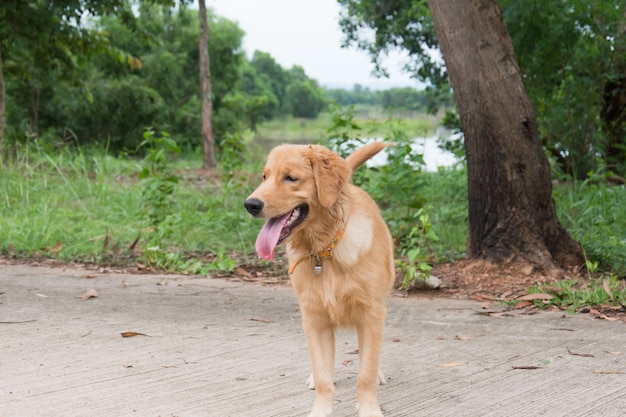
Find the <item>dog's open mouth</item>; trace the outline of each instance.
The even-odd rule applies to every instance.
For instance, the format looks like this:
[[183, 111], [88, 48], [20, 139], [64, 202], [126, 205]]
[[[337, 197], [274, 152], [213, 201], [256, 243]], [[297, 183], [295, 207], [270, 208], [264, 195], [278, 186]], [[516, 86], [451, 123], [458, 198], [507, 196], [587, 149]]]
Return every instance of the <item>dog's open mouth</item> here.
[[256, 242], [256, 248], [257, 252], [262, 259], [270, 260], [274, 260], [274, 250], [276, 246], [284, 241], [292, 232], [307, 216], [309, 209], [308, 205], [304, 204], [298, 206], [284, 215], [268, 219], [259, 233]]

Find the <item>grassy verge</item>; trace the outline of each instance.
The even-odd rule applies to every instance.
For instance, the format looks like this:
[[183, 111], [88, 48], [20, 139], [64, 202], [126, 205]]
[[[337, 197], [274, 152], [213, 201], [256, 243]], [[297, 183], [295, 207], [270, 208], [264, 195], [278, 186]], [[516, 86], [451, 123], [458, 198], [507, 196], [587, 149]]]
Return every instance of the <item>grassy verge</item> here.
[[33, 151], [5, 169], [0, 182], [0, 251], [6, 255], [18, 257], [45, 256], [70, 261], [123, 264], [138, 260], [175, 270], [187, 261], [187, 254], [194, 254], [210, 263], [221, 256], [224, 261], [231, 253], [248, 254], [253, 250], [255, 226], [242, 208], [242, 203], [250, 188], [243, 177], [227, 186], [222, 186], [216, 178], [199, 177], [191, 166], [200, 166], [194, 161], [178, 161], [176, 170], [181, 179], [168, 200], [168, 214], [156, 229], [147, 218], [148, 207], [144, 197], [144, 183], [137, 178], [142, 167], [140, 161], [114, 158], [101, 152], [64, 152], [53, 154]]
[[[48, 153], [40, 150], [25, 149], [20, 160], [10, 164], [2, 171], [0, 181], [0, 254], [22, 258], [42, 256], [65, 260], [123, 265], [138, 262], [168, 270], [207, 273], [231, 270], [243, 263], [256, 263], [254, 244], [261, 222], [250, 218], [242, 207], [242, 202], [258, 182], [258, 162], [234, 174], [206, 177], [198, 175], [199, 160], [198, 156], [184, 156], [170, 162], [179, 179], [167, 200], [167, 212], [155, 227], [148, 217], [150, 201], [145, 198], [146, 181], [137, 179], [144, 163], [140, 160], [115, 158], [98, 151], [65, 151]], [[386, 184], [400, 184], [392, 172], [373, 169], [365, 177], [364, 185], [379, 201], [393, 231], [409, 246], [422, 246], [422, 254], [428, 262], [459, 258], [464, 255], [467, 223], [467, 199], [465, 171], [461, 169], [429, 173], [417, 173], [406, 185], [406, 191], [394, 186], [392, 191]], [[625, 270], [626, 236], [626, 189], [622, 187], [583, 183], [556, 185], [555, 196], [560, 219], [568, 230], [585, 248], [592, 268], [622, 276]], [[398, 205], [385, 203], [392, 198], [385, 191], [409, 194], [412, 200], [403, 214], [392, 210]], [[430, 231], [437, 239], [424, 238], [417, 241], [412, 233], [416, 227]], [[404, 194], [398, 194], [395, 199], [404, 200]]]

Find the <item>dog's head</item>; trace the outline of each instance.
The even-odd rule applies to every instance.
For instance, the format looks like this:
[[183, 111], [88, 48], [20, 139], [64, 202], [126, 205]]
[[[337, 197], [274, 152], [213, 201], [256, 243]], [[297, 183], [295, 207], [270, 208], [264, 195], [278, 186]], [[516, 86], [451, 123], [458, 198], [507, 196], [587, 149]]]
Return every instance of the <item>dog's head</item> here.
[[272, 150], [263, 169], [263, 181], [244, 203], [245, 208], [254, 217], [268, 219], [257, 237], [256, 247], [258, 254], [264, 259], [273, 259], [275, 247], [288, 239], [300, 230], [307, 228], [314, 217], [328, 215], [336, 212], [335, 207], [338, 203], [344, 185], [349, 181], [352, 171], [346, 161], [335, 153], [319, 145], [281, 145]]

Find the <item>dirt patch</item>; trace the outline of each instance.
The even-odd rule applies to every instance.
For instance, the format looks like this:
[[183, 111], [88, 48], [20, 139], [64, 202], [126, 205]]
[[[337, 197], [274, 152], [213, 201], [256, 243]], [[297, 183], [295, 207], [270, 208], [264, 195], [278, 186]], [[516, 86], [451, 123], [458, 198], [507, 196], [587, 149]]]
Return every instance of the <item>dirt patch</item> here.
[[[535, 271], [530, 267], [523, 265], [498, 265], [482, 262], [460, 260], [453, 262], [436, 264], [430, 273], [442, 280], [442, 287], [438, 290], [432, 290], [431, 294], [436, 292], [445, 297], [460, 298], [511, 299], [521, 295], [527, 294], [529, 288], [535, 285], [546, 284], [557, 281], [565, 276], [564, 271], [557, 271], [547, 274]], [[570, 278], [581, 278], [580, 273], [572, 273]]]

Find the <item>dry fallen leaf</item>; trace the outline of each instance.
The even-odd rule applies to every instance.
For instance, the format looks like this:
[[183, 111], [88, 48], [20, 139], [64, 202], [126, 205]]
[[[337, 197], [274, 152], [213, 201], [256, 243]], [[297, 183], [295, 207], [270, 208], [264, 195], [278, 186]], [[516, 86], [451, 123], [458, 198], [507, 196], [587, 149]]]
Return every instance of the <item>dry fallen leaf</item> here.
[[529, 365], [531, 366], [512, 366], [512, 369], [527, 370], [542, 369], [542, 367], [534, 365]]
[[137, 332], [129, 331], [127, 332], [123, 332], [122, 331], [121, 336], [125, 338], [137, 336], [149, 336], [146, 334]]
[[546, 293], [537, 293], [533, 294], [529, 294], [522, 296], [521, 296], [516, 299], [522, 301], [539, 300], [550, 300], [554, 298], [555, 297], [551, 295]]
[[86, 290], [86, 292], [82, 295], [78, 297], [83, 300], [89, 300], [87, 299], [98, 297], [98, 295], [95, 289], [91, 288], [90, 288]]
[[607, 353], [614, 355], [621, 355], [624, 353], [620, 351], [604, 351]]
[[571, 355], [579, 356], [584, 357], [595, 357], [594, 355], [590, 354], [580, 353], [576, 353], [572, 351], [568, 348], [567, 349], [568, 353]]
[[353, 362], [353, 360], [348, 359], [343, 361], [342, 360], [342, 365], [345, 366], [351, 365]]
[[235, 269], [235, 273], [236, 273], [242, 276], [249, 277], [250, 277], [250, 273], [249, 273], [243, 268], [239, 267]]
[[521, 301], [515, 305], [515, 309], [520, 309], [528, 307], [534, 305], [531, 300], [525, 300]]
[[271, 321], [272, 320], [257, 317], [253, 317], [249, 319], [252, 321], [256, 321], [266, 323], [270, 323]]
[[609, 297], [609, 299], [613, 301], [614, 299], [614, 297], [612, 292], [605, 278], [603, 280], [602, 284], [603, 288]]
[[459, 335], [455, 336], [455, 340], [464, 341], [471, 340], [471, 338], [463, 336], [457, 336]]
[[501, 300], [507, 300], [513, 293], [513, 291], [509, 291], [511, 290], [504, 292], [500, 297]]
[[594, 374], [623, 374], [626, 372], [620, 371], [595, 371]]
[[57, 254], [61, 251], [63, 247], [63, 243], [59, 241], [50, 247], [46, 248], [47, 251], [52, 254]]
[[438, 365], [440, 367], [454, 367], [466, 365], [466, 362], [448, 362], [450, 363], [446, 363]]

